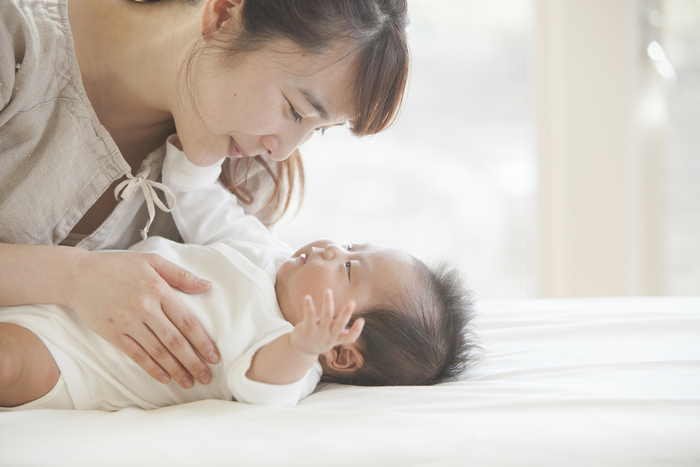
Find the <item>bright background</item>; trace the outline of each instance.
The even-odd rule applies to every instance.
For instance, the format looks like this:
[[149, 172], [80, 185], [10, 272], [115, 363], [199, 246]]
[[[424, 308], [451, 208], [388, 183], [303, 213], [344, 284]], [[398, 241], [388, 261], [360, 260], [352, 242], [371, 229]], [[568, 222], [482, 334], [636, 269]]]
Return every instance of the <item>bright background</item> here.
[[667, 181], [667, 255], [668, 293], [672, 295], [700, 295], [700, 0], [666, 0], [662, 3], [665, 20], [661, 23], [664, 45], [669, 62], [673, 65], [677, 74], [677, 80], [669, 86], [670, 127], [667, 151], [666, 177]]
[[[343, 129], [334, 129], [314, 138], [302, 148], [306, 173], [306, 196], [299, 212], [280, 221], [276, 234], [296, 248], [315, 238], [330, 237], [342, 242], [370, 242], [397, 246], [432, 265], [446, 258], [461, 269], [478, 299], [541, 297], [538, 140], [537, 125], [536, 40], [537, 0], [409, 0], [412, 68], [404, 110], [394, 127], [379, 135], [358, 140]], [[700, 30], [700, 0], [667, 0], [653, 4], [663, 13], [662, 44], [678, 78], [668, 89], [669, 126], [666, 158], [666, 189], [665, 288], [669, 294], [700, 294]], [[647, 21], [646, 9], [639, 21]]]

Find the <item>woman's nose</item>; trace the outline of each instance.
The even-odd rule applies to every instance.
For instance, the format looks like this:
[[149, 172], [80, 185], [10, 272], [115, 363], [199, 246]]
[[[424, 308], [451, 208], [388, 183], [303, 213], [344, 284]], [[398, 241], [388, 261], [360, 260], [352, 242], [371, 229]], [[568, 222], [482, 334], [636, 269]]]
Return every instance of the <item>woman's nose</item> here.
[[307, 132], [297, 130], [292, 133], [284, 136], [284, 138], [274, 135], [270, 135], [263, 137], [262, 142], [266, 149], [269, 157], [276, 161], [282, 161], [288, 158], [293, 152], [296, 149], [307, 141], [313, 135], [314, 131]]
[[280, 145], [281, 147], [279, 138], [273, 135], [267, 135], [262, 138], [262, 143], [266, 150], [268, 156], [277, 161], [281, 161], [285, 159], [288, 155], [284, 157], [281, 156]]

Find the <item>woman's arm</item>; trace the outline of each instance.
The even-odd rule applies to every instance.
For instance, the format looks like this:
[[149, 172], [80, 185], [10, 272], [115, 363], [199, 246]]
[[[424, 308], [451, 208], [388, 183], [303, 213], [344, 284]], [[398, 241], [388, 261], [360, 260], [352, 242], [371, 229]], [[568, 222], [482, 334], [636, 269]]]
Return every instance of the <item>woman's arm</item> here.
[[210, 283], [200, 282], [193, 275], [156, 255], [132, 252], [93, 252], [71, 247], [55, 246], [0, 244], [0, 306], [45, 303], [57, 304], [70, 307], [89, 328], [125, 353], [155, 379], [167, 384], [171, 377], [184, 388], [193, 387], [193, 377], [203, 384], [211, 382], [211, 372], [195, 352], [192, 347], [210, 363], [219, 363], [218, 351], [199, 323], [175, 296], [171, 286], [189, 293], [200, 293], [209, 289]]
[[355, 309], [355, 301], [348, 302], [336, 318], [333, 318], [333, 303], [331, 290], [325, 290], [321, 315], [316, 312], [311, 296], [306, 296], [304, 300], [304, 319], [294, 327], [292, 332], [281, 336], [261, 348], [253, 358], [250, 369], [246, 372], [246, 377], [254, 381], [270, 384], [288, 384], [296, 382], [305, 376], [321, 355], [340, 345], [354, 343], [361, 333], [365, 321], [361, 318], [357, 319], [351, 328], [345, 328]]

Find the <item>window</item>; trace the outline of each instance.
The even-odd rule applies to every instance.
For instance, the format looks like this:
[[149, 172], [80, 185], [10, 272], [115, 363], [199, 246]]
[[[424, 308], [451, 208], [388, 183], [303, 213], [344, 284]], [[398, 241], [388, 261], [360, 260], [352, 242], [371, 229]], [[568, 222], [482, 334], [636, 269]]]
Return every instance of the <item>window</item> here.
[[412, 71], [405, 108], [396, 126], [378, 136], [358, 140], [340, 129], [312, 139], [302, 150], [307, 170], [307, 195], [299, 215], [282, 221], [277, 233], [294, 247], [319, 237], [388, 244], [399, 247], [430, 263], [447, 258], [462, 270], [479, 299], [627, 295], [700, 295], [700, 0], [646, 0], [635, 2], [611, 2], [607, 0], [409, 0]]
[[668, 282], [667, 290], [670, 295], [700, 295], [700, 0], [663, 0], [658, 11], [648, 18], [659, 31], [660, 40], [668, 60], [675, 72], [676, 78], [669, 85], [669, 123], [666, 171], [668, 230], [666, 241], [667, 245]]
[[341, 241], [370, 242], [397, 246], [432, 265], [445, 258], [461, 269], [477, 298], [524, 298], [537, 296], [537, 167], [535, 159], [533, 95], [534, 2], [519, 0], [409, 0], [412, 67], [406, 104], [395, 126], [380, 135], [359, 139], [343, 129], [333, 129], [311, 139], [301, 150], [307, 176], [307, 188], [303, 206], [295, 217], [282, 220], [275, 233], [296, 248], [316, 238], [332, 238]]

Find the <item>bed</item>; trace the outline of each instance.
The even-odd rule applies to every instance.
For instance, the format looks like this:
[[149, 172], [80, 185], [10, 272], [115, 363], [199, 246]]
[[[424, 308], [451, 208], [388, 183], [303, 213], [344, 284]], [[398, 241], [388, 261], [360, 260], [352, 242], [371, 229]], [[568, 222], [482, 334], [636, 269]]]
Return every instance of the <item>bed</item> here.
[[205, 401], [151, 411], [129, 409], [114, 413], [46, 410], [0, 413], [0, 466], [156, 466], [268, 465], [273, 466], [452, 466], [700, 466], [700, 297], [642, 297], [506, 301], [485, 301], [478, 303], [479, 314], [474, 323], [483, 350], [481, 361], [457, 381], [430, 387], [370, 388], [323, 385], [295, 408], [281, 409], [218, 401]]

